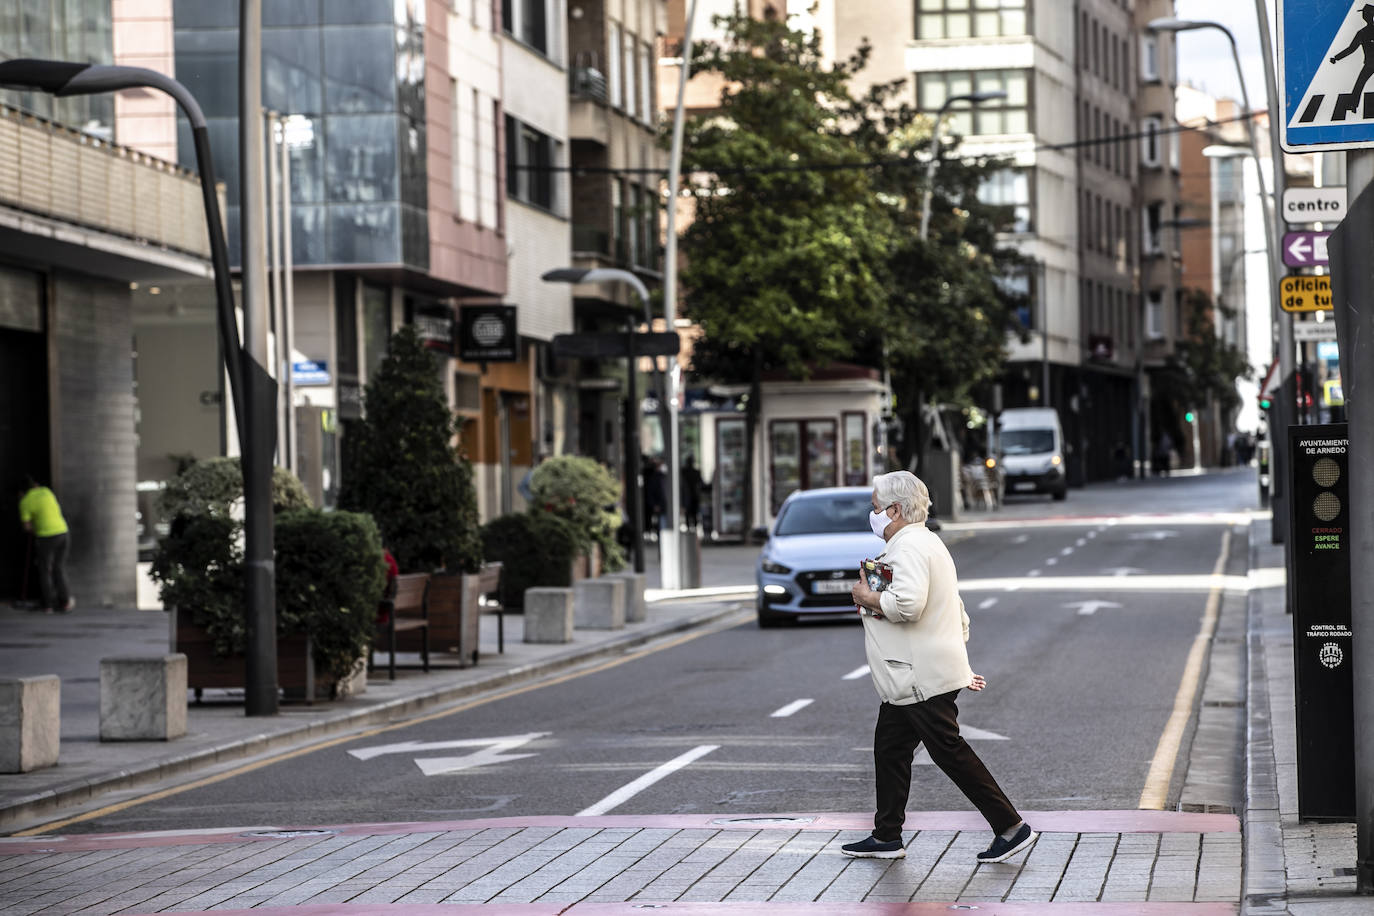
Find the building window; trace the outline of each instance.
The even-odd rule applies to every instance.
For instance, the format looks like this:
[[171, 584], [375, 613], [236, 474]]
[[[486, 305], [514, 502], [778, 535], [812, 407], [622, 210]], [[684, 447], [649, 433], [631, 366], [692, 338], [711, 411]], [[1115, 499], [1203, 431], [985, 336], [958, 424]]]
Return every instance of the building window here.
[[612, 22], [609, 25], [607, 41], [608, 45], [608, 78], [610, 93], [610, 102], [613, 107], [618, 108], [622, 107], [623, 100], [621, 76], [622, 66], [622, 50], [621, 29], [618, 23]]
[[626, 112], [632, 117], [636, 117], [638, 101], [636, 53], [636, 42], [634, 36], [626, 32], [623, 36], [623, 46], [624, 96]]
[[1142, 80], [1149, 82], [1158, 81], [1160, 77], [1159, 60], [1159, 47], [1158, 36], [1151, 34], [1147, 34], [1141, 37], [1141, 49], [1140, 64]]
[[1027, 34], [1026, 0], [916, 0], [916, 38], [921, 39], [955, 39], [975, 37], [1020, 36]]
[[772, 511], [775, 515], [785, 498], [794, 491], [835, 486], [837, 481], [838, 465], [836, 422], [832, 420], [777, 420], [770, 423], [769, 440]]
[[546, 0], [502, 0], [502, 25], [505, 32], [538, 52], [547, 56], [549, 52], [548, 31], [548, 17]]
[[917, 75], [918, 108], [926, 112], [936, 112], [949, 98], [974, 92], [1003, 91], [1007, 98], [986, 102], [973, 108], [950, 109], [949, 114], [951, 132], [963, 135], [986, 135], [1023, 134], [1029, 132], [1029, 82], [1026, 70], [983, 70], [922, 73]]
[[618, 178], [611, 178], [612, 229], [612, 251], [615, 257], [622, 262], [627, 260], [625, 248], [625, 237], [623, 188], [622, 183]]
[[506, 119], [506, 153], [507, 193], [509, 197], [552, 211], [556, 209], [554, 170], [561, 145], [551, 137], [508, 115]]
[[1003, 169], [988, 175], [978, 189], [978, 199], [988, 205], [1010, 208], [1010, 223], [998, 225], [1000, 230], [1020, 233], [1032, 232], [1031, 207], [1031, 186], [1030, 171], [1025, 169]]
[[641, 46], [640, 61], [641, 117], [644, 123], [651, 125], [655, 123], [655, 108], [651, 77], [652, 69], [653, 51], [652, 46], [644, 42]]
[[1149, 255], [1156, 255], [1162, 253], [1162, 219], [1163, 207], [1162, 203], [1156, 202], [1148, 204], [1143, 213], [1142, 242], [1142, 254]]
[[1150, 340], [1157, 340], [1164, 337], [1163, 317], [1163, 292], [1159, 290], [1150, 290], [1146, 295], [1145, 324], [1145, 337]]
[[1141, 164], [1150, 167], [1158, 167], [1161, 163], [1161, 143], [1160, 132], [1162, 128], [1162, 119], [1157, 116], [1148, 116], [1141, 121]]

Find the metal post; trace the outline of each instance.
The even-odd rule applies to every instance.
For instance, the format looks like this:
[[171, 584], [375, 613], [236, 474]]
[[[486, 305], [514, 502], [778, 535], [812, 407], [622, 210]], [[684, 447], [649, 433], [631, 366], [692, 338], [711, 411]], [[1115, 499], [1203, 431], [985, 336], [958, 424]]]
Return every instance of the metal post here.
[[932, 131], [932, 135], [926, 171], [926, 176], [921, 217], [919, 229], [919, 235], [922, 240], [928, 240], [929, 218], [933, 195], [933, 184], [939, 153], [939, 141], [942, 129], [944, 115], [948, 108], [951, 100], [947, 100], [938, 111]]
[[[1272, 483], [1271, 503], [1273, 515], [1271, 542], [1287, 541], [1289, 503], [1285, 483], [1288, 463], [1286, 427], [1295, 413], [1295, 392], [1292, 387], [1295, 365], [1295, 351], [1291, 316], [1277, 305], [1277, 280], [1273, 280], [1274, 316], [1278, 331], [1277, 340], [1281, 384], [1276, 413], [1278, 428], [1270, 428]], [[1266, 229], [1282, 238], [1282, 219], [1279, 205], [1286, 183], [1286, 172], [1280, 138], [1280, 121], [1284, 110], [1278, 94], [1270, 31], [1267, 0], [1255, 0], [1258, 27], [1266, 84], [1271, 156], [1273, 167], [1273, 196], [1265, 201]], [[1282, 276], [1281, 253], [1276, 245], [1271, 243], [1269, 253], [1273, 275]], [[1287, 562], [1290, 546], [1285, 545], [1285, 567], [1292, 568]]]
[[[1349, 150], [1347, 156], [1349, 214], [1332, 238], [1333, 296], [1338, 333], [1349, 442], [1350, 555], [1355, 558], [1369, 557], [1374, 549], [1374, 421], [1374, 338], [1374, 310], [1364, 307], [1374, 273], [1374, 200], [1357, 201], [1374, 193], [1374, 150]], [[1357, 850], [1356, 871], [1358, 894], [1374, 894], [1374, 563], [1351, 563], [1350, 596], [1351, 600], [1355, 805]]]
[[[670, 148], [664, 270], [664, 314], [666, 331], [674, 331], [677, 312], [677, 204], [680, 187], [680, 170], [685, 118], [685, 93], [690, 74], [693, 29], [698, 0], [690, 0], [685, 21], [677, 95]], [[661, 587], [669, 590], [682, 587], [681, 559], [677, 536], [680, 528], [679, 405], [680, 366], [674, 356], [665, 384], [669, 426], [667, 440], [667, 500], [670, 537], [664, 540], [665, 532], [660, 530]]]
[[1046, 292], [1047, 264], [1041, 260], [1037, 265], [1037, 288], [1036, 292], [1040, 312], [1042, 345], [1041, 362], [1041, 377], [1042, 385], [1041, 404], [1046, 407], [1052, 407], [1050, 395], [1049, 338], [1048, 320], [1049, 316], [1048, 299]]
[[294, 473], [299, 474], [297, 455], [297, 422], [294, 401], [293, 365], [294, 355], [294, 282], [292, 244], [292, 214], [290, 152], [286, 131], [287, 121], [283, 118], [280, 154], [280, 198], [282, 229], [282, 261], [285, 352], [284, 381], [287, 422], [286, 423], [285, 464]]
[[[268, 221], [267, 235], [268, 243], [268, 274], [270, 282], [270, 299], [273, 333], [271, 374], [277, 379], [276, 432], [278, 450], [284, 449], [286, 440], [283, 377], [288, 368], [286, 364], [282, 286], [280, 232], [279, 157], [275, 154], [278, 132], [281, 128], [281, 120], [275, 112], [265, 112], [265, 141], [268, 151], [266, 159], [266, 209]], [[279, 451], [275, 456], [275, 465], [286, 466], [287, 462], [284, 452]]]
[[631, 555], [635, 573], [643, 573], [645, 568], [644, 549], [644, 496], [640, 478], [642, 469], [639, 432], [640, 418], [640, 409], [637, 385], [637, 369], [634, 343], [636, 332], [635, 322], [630, 320], [627, 324], [627, 397], [625, 408], [625, 431], [627, 498], [631, 528]]
[[246, 440], [241, 443], [246, 512], [244, 561], [246, 594], [245, 711], [250, 716], [278, 714], [273, 526], [271, 485], [276, 419], [276, 383], [265, 367], [271, 358], [268, 348], [265, 230], [266, 226], [263, 123], [261, 103], [261, 0], [241, 0], [239, 42], [239, 148], [241, 168], [240, 199], [242, 295], [248, 421]]

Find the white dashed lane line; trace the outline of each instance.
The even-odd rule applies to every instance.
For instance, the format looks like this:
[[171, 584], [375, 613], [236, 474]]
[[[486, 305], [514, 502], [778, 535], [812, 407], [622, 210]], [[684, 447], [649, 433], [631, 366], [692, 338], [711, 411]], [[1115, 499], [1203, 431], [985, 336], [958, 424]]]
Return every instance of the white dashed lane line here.
[[867, 665], [863, 665], [843, 676], [843, 680], [855, 680], [867, 676], [870, 670]]
[[771, 717], [786, 717], [790, 716], [814, 702], [812, 698], [796, 700], [786, 705], [771, 713]]
[[980, 602], [978, 606], [980, 610], [986, 610], [998, 603], [998, 599], [994, 597], [989, 597]]
[[1061, 549], [1060, 554], [1062, 556], [1070, 556], [1074, 552], [1075, 548], [1071, 546]]

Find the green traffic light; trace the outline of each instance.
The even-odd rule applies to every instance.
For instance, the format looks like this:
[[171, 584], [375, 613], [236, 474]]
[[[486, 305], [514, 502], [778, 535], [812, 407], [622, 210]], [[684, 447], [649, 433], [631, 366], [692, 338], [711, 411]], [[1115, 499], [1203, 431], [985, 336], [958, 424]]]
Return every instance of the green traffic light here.
[[1191, 411], [1187, 411], [1185, 414], [1185, 421], [1189, 423], [1193, 423], [1195, 419], [1195, 414]]
[[1267, 398], [1260, 398], [1259, 403], [1259, 407], [1263, 410], [1267, 410], [1271, 408], [1272, 404], [1271, 399]]

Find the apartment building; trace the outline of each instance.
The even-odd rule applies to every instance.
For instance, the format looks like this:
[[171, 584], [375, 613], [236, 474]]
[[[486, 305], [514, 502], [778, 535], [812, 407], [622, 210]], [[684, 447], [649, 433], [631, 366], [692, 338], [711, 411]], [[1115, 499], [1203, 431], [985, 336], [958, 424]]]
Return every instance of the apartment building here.
[[[28, 473], [55, 489], [72, 532], [66, 573], [78, 603], [88, 607], [133, 605], [136, 589], [139, 414], [148, 387], [133, 365], [140, 293], [179, 283], [205, 282], [210, 273], [208, 239], [199, 183], [193, 173], [118, 142], [116, 115], [121, 103], [112, 94], [59, 99], [37, 92], [0, 92], [0, 468], [10, 494]], [[117, 62], [111, 4], [32, 0], [0, 20], [0, 57], [27, 57], [107, 64]], [[26, 536], [15, 524], [0, 525], [0, 599], [37, 599], [34, 576], [27, 570]], [[188, 379], [180, 382], [191, 398], [207, 393]], [[213, 376], [215, 349], [210, 338], [211, 398], [218, 396]]]

